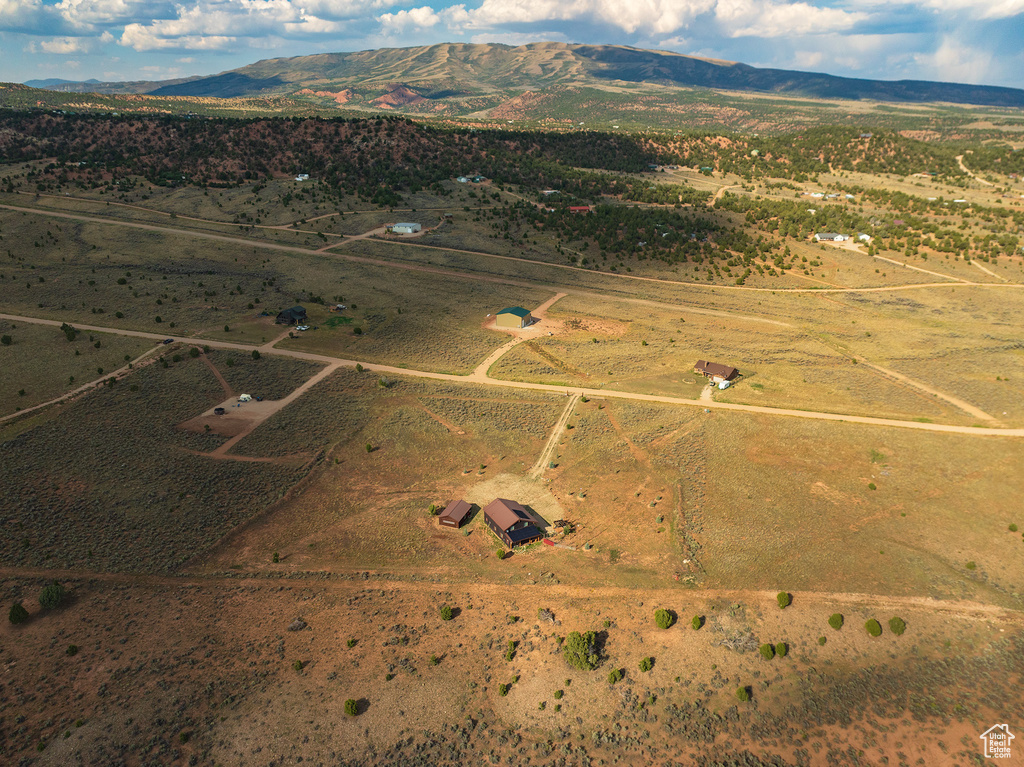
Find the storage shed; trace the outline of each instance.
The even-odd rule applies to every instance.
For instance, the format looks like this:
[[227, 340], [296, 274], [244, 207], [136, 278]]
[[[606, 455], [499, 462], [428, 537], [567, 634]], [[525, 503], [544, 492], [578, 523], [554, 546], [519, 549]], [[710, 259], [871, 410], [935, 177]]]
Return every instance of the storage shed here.
[[496, 326], [508, 328], [525, 328], [532, 324], [535, 320], [529, 311], [521, 307], [509, 307], [498, 312], [496, 316]]
[[542, 540], [544, 536], [540, 529], [536, 525], [538, 521], [533, 515], [522, 506], [514, 501], [498, 498], [487, 505], [483, 510], [484, 519], [489, 528], [510, 548]]
[[439, 525], [459, 529], [465, 521], [472, 508], [471, 504], [463, 500], [448, 500], [444, 509], [440, 514], [438, 518]]

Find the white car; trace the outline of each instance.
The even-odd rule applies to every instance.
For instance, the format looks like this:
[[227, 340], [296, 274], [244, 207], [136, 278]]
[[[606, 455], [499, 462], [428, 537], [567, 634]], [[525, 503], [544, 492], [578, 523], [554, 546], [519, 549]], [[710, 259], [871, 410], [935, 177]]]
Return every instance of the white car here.
[[300, 325], [295, 328], [299, 331], [304, 331], [308, 330], [310, 326], [306, 325]]

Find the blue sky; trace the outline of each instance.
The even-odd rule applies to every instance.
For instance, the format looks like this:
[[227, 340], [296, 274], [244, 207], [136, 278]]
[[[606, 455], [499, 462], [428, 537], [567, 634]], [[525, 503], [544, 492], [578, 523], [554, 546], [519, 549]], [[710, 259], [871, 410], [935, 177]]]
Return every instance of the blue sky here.
[[464, 2], [381, 0], [0, 0], [0, 80], [17, 82], [46, 78], [117, 80], [152, 80], [220, 72], [265, 58], [450, 42], [502, 42], [516, 45], [536, 41], [623, 44], [738, 61], [754, 65], [877, 79], [922, 79], [1024, 87], [1024, 0], [655, 0], [468, 0]]

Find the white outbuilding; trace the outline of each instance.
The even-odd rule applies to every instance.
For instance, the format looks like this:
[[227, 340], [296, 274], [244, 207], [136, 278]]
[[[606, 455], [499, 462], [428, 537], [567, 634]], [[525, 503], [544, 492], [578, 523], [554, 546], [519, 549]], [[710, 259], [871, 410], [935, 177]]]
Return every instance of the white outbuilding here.
[[417, 223], [396, 223], [392, 228], [392, 232], [400, 234], [412, 234], [421, 231], [421, 224]]

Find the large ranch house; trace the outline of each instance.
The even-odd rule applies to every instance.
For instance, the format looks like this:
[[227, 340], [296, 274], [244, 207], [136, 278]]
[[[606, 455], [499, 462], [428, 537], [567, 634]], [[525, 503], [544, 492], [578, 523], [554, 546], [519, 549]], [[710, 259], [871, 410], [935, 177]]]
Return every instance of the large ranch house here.
[[735, 368], [723, 364], [701, 360], [697, 362], [694, 368], [694, 372], [703, 376], [713, 383], [721, 383], [727, 381], [731, 381], [738, 377], [739, 371]]
[[498, 498], [487, 505], [483, 510], [484, 519], [489, 528], [510, 548], [542, 540], [544, 536], [540, 529], [536, 526], [537, 520], [531, 513], [518, 503], [510, 500]]

